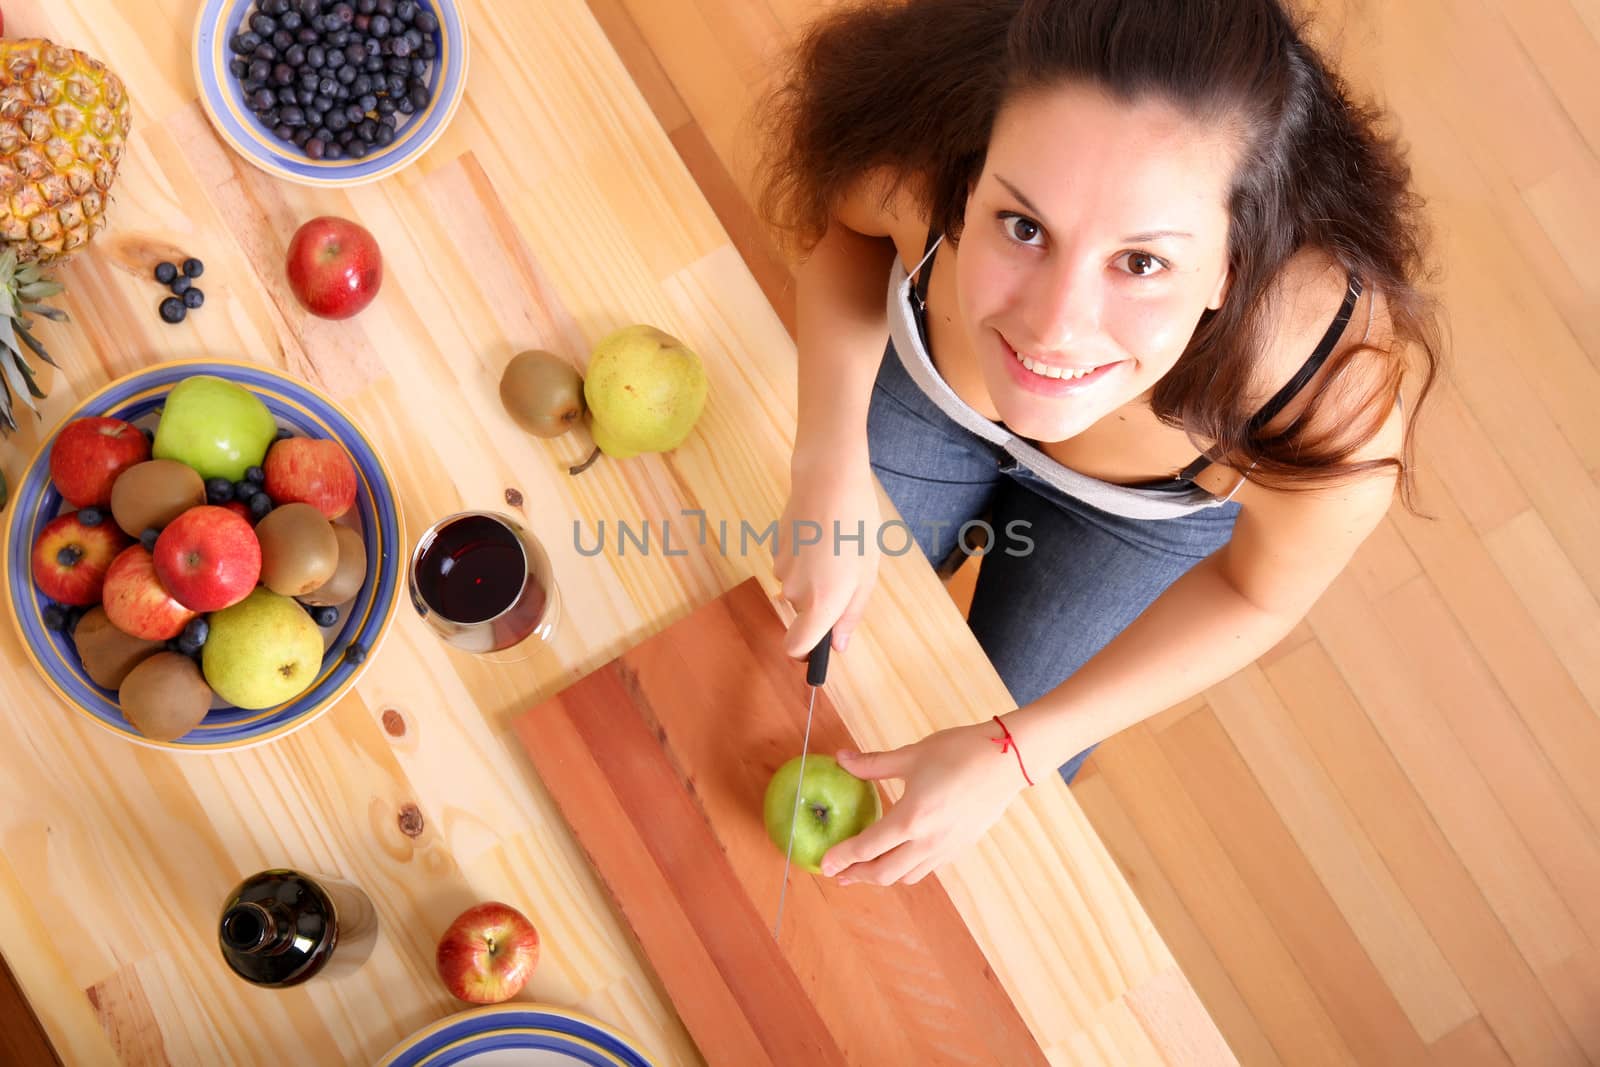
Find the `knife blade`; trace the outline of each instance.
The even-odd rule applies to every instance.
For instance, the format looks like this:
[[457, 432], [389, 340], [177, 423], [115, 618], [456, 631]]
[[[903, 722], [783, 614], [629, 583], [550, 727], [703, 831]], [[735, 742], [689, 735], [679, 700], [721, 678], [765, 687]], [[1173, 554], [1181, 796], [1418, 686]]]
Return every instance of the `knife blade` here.
[[791, 864], [795, 829], [801, 804], [805, 765], [818, 688], [825, 682], [833, 633], [831, 626], [808, 656], [807, 681], [810, 692], [798, 774], [796, 784], [796, 795], [791, 817], [779, 902], [774, 927], [774, 939], [778, 938], [780, 930]]

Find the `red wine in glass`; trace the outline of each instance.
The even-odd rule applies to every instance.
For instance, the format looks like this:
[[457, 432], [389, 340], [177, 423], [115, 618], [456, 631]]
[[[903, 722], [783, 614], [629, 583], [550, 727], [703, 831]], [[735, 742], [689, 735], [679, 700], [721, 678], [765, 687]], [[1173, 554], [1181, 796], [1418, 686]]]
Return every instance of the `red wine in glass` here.
[[547, 557], [533, 536], [507, 517], [479, 511], [447, 517], [421, 537], [413, 557], [410, 583], [413, 602], [420, 614], [450, 642], [473, 653], [506, 650], [538, 632], [547, 638], [558, 606]]

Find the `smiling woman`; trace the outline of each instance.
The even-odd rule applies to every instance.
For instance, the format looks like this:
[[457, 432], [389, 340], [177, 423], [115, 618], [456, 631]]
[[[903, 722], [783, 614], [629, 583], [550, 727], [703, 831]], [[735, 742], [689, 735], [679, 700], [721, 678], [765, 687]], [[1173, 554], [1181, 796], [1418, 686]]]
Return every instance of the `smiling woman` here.
[[[986, 553], [968, 621], [1018, 705], [1000, 723], [1032, 762], [1057, 764], [1068, 781], [1098, 741], [1222, 679], [1271, 647], [1319, 596], [1411, 479], [1400, 391], [1415, 363], [1412, 420], [1438, 365], [1434, 303], [1423, 291], [1425, 230], [1404, 157], [1376, 110], [1356, 103], [1277, 0], [912, 0], [841, 8], [814, 25], [798, 46], [793, 70], [768, 99], [764, 212], [806, 258], [798, 273], [799, 418], [784, 531], [807, 519], [837, 531], [877, 522], [875, 475], [934, 566], [952, 570], [964, 546], [942, 535], [979, 521], [1027, 536], [1028, 549]], [[844, 758], [855, 774], [907, 779], [896, 812], [831, 854], [825, 870], [851, 868], [852, 880], [917, 880], [982, 834], [1023, 783], [995, 750], [993, 724], [942, 732], [896, 752]], [[797, 612], [787, 647], [800, 656], [831, 626], [841, 652], [865, 610], [877, 569], [870, 542], [849, 553], [834, 545], [775, 545], [775, 570]]]

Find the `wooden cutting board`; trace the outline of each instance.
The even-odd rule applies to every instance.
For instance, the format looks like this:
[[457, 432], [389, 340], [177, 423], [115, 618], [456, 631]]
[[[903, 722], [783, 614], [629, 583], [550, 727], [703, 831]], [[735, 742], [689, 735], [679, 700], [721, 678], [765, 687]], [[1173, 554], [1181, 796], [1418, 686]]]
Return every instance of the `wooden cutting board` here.
[[[519, 718], [515, 731], [702, 1053], [713, 1065], [1045, 1064], [1045, 1058], [936, 877], [915, 886], [843, 888], [797, 868], [791, 874], [780, 942], [772, 936], [784, 859], [762, 826], [762, 799], [772, 772], [801, 749], [808, 692], [803, 664], [787, 658], [780, 648], [785, 626], [753, 577]], [[810, 751], [829, 753], [855, 744], [823, 688], [818, 694]]]

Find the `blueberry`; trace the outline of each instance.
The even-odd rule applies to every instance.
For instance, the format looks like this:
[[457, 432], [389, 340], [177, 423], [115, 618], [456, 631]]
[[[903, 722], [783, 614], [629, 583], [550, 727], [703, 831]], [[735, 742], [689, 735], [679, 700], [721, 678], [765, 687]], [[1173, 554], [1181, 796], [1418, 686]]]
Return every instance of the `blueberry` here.
[[77, 626], [87, 612], [85, 608], [76, 606], [68, 609], [66, 613], [66, 618], [64, 622], [64, 632], [70, 635], [74, 634]]
[[393, 17], [396, 13], [398, 0], [378, 0], [377, 4], [376, 11], [389, 17]]
[[[295, 90], [291, 86], [285, 85], [276, 90], [276, 101], [280, 108], [284, 106], [294, 106], [297, 102], [297, 95]], [[281, 112], [280, 110], [280, 122], [282, 121]]]
[[395, 17], [403, 23], [409, 24], [413, 22], [419, 11], [418, 5], [412, 0], [400, 0], [396, 8]]
[[246, 77], [248, 70], [248, 62], [242, 57], [236, 57], [229, 62], [229, 70], [233, 77], [240, 79]]
[[437, 58], [438, 52], [438, 46], [434, 38], [428, 37], [424, 39], [421, 49], [418, 54], [423, 61], [431, 61]]
[[320, 627], [327, 628], [335, 625], [339, 619], [339, 611], [337, 607], [315, 607], [311, 612], [311, 618]]
[[63, 547], [58, 551], [56, 559], [58, 564], [64, 567], [71, 567], [76, 565], [82, 558], [84, 554], [82, 548], [76, 545], [68, 545]]
[[197, 649], [205, 644], [209, 635], [209, 623], [205, 617], [196, 617], [187, 624], [181, 636], [183, 640]]
[[248, 504], [251, 498], [261, 490], [256, 484], [246, 480], [242, 479], [234, 483], [234, 498], [240, 502]]
[[[198, 288], [191, 288], [184, 293], [182, 300], [187, 309], [197, 309], [202, 306], [205, 300], [204, 291]], [[293, 131], [285, 127], [279, 127], [287, 132], [283, 139], [288, 140], [292, 137]]]
[[349, 3], [341, 2], [334, 5], [329, 12], [338, 25], [349, 27], [354, 20], [355, 10]]
[[66, 609], [57, 604], [51, 603], [42, 612], [43, 623], [46, 629], [59, 632], [65, 629], [67, 614]]
[[278, 28], [276, 20], [263, 12], [258, 12], [250, 17], [250, 26], [252, 30], [264, 37], [271, 36]]
[[324, 158], [326, 147], [325, 142], [319, 138], [314, 137], [309, 139], [303, 147], [308, 157], [314, 160], [320, 160]]
[[279, 19], [279, 24], [282, 29], [294, 32], [301, 30], [304, 26], [303, 16], [298, 11], [287, 11]]
[[276, 440], [285, 440], [293, 438], [295, 435], [292, 429], [284, 427], [280, 427], [277, 432], [276, 436]]
[[249, 101], [252, 108], [259, 112], [271, 109], [276, 101], [275, 94], [269, 89], [264, 87], [253, 93]]
[[377, 0], [356, 0], [356, 10], [358, 14], [373, 15], [377, 8]]
[[394, 142], [395, 132], [393, 127], [387, 123], [380, 123], [377, 130], [376, 145], [379, 147], [387, 147]]
[[304, 148], [311, 138], [311, 130], [307, 128], [300, 128], [295, 133], [293, 137], [293, 142], [297, 147]]
[[350, 663], [359, 665], [364, 662], [367, 656], [367, 649], [363, 646], [359, 644], [352, 644], [345, 649], [344, 658]]
[[232, 482], [225, 478], [218, 477], [209, 480], [204, 484], [208, 503], [215, 505], [225, 504], [234, 499], [234, 487]]
[[352, 159], [359, 160], [364, 159], [369, 153], [371, 149], [369, 142], [358, 137], [353, 137], [351, 141], [347, 146], [347, 152]]
[[401, 96], [396, 102], [396, 111], [402, 115], [411, 115], [416, 111], [416, 107], [413, 102], [410, 96]]
[[104, 520], [104, 514], [99, 508], [91, 506], [79, 509], [76, 513], [79, 522], [86, 527], [95, 527], [101, 525]]
[[252, 466], [247, 468], [245, 475], [245, 480], [259, 486], [264, 484], [265, 478], [264, 469], [260, 466]]
[[371, 18], [370, 27], [370, 32], [380, 38], [389, 36], [391, 29], [391, 23], [389, 17], [381, 14], [376, 14]]
[[268, 495], [263, 492], [257, 492], [249, 501], [249, 507], [252, 517], [259, 521], [272, 511], [273, 503]]
[[173, 638], [167, 640], [163, 646], [165, 651], [170, 652], [184, 654], [183, 647], [183, 643], [181, 638]]
[[338, 160], [345, 157], [346, 153], [342, 143], [336, 141], [329, 144], [326, 149], [325, 158], [332, 160]]
[[295, 44], [295, 35], [287, 30], [280, 28], [271, 36], [271, 42], [281, 55], [286, 50]]
[[414, 27], [424, 34], [433, 34], [439, 29], [439, 23], [437, 17], [428, 11], [419, 11], [413, 22]]
[[140, 537], [140, 542], [146, 550], [153, 551], [160, 534], [160, 532], [157, 528], [151, 527], [144, 530]]
[[415, 109], [422, 110], [428, 105], [430, 98], [430, 93], [424, 85], [414, 83], [408, 92], [408, 98]]
[[169, 287], [173, 295], [180, 297], [192, 287], [192, 279], [185, 275], [180, 275], [172, 281]]
[[141, 430], [146, 439], [149, 444], [153, 445], [155, 438], [155, 432], [147, 428], [146, 428]]
[[159, 312], [162, 320], [170, 324], [177, 324], [183, 322], [187, 314], [187, 310], [182, 299], [174, 296], [164, 299], [159, 306]]

